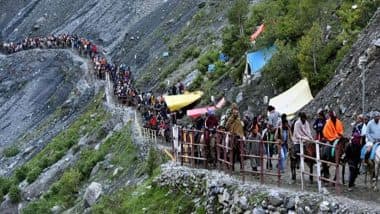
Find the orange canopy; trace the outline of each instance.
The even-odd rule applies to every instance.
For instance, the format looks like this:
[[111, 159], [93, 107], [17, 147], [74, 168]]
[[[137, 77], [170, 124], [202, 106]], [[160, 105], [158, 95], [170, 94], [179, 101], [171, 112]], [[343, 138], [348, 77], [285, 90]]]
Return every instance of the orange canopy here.
[[260, 34], [264, 31], [265, 27], [265, 25], [263, 24], [261, 25], [260, 25], [256, 31], [250, 36], [250, 40], [251, 42], [255, 41]]

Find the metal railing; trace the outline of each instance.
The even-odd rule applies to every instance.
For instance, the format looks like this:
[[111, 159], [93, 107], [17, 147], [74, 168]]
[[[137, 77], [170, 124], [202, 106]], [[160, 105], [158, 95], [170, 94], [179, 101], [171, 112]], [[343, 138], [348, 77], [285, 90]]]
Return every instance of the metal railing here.
[[[317, 178], [318, 191], [321, 193], [322, 191], [322, 181], [324, 181], [335, 185], [336, 194], [340, 194], [341, 190], [340, 175], [339, 171], [340, 167], [340, 157], [342, 153], [341, 148], [330, 144], [312, 140], [306, 139], [301, 139], [300, 142], [300, 153], [297, 154], [300, 156], [300, 168], [299, 172], [301, 173], [301, 189], [304, 190], [305, 182], [304, 175], [308, 175], [311, 177]], [[335, 162], [326, 161], [321, 159], [320, 150], [320, 145], [331, 148], [335, 149]], [[336, 167], [335, 172], [335, 178], [334, 180], [326, 178], [321, 175], [322, 167], [321, 169], [321, 164], [325, 164]], [[304, 142], [315, 145], [316, 157], [313, 157], [305, 154], [304, 149]], [[316, 162], [317, 170], [316, 174], [307, 172], [305, 169], [305, 160], [314, 161]]]
[[[280, 186], [281, 182], [281, 171], [280, 167], [281, 155], [281, 145], [279, 142], [275, 141], [251, 140], [247, 140], [239, 140], [240, 144], [240, 150], [242, 159], [247, 158], [251, 161], [255, 161], [259, 160], [259, 164], [256, 163], [257, 170], [247, 170], [245, 164], [242, 166], [240, 171], [244, 180], [246, 174], [255, 175], [260, 175], [260, 181], [263, 185], [265, 182], [264, 176], [270, 176], [277, 177], [277, 185]], [[264, 164], [265, 160], [267, 167], [271, 161], [277, 161], [278, 164], [276, 173], [270, 172], [264, 170], [265, 166]], [[273, 145], [276, 147], [278, 156], [276, 157], [270, 156], [269, 145]], [[256, 150], [255, 149], [247, 151], [247, 147], [255, 147], [256, 144]], [[260, 170], [257, 169], [260, 168]]]
[[[181, 165], [188, 165], [195, 168], [210, 168], [210, 153], [216, 153], [211, 161], [216, 169], [229, 173], [235, 172], [235, 167], [234, 155], [240, 155], [240, 170], [236, 173], [241, 176], [244, 182], [247, 175], [259, 176], [262, 184], [266, 183], [266, 177], [276, 177], [278, 187], [283, 181], [280, 167], [281, 161], [285, 161], [282, 156], [282, 149], [280, 141], [269, 141], [245, 139], [240, 139], [230, 133], [222, 131], [213, 131], [207, 130], [201, 131], [193, 129], [187, 129], [174, 125], [172, 128], [172, 140], [171, 144], [173, 159], [181, 163]], [[300, 158], [300, 166], [297, 172], [300, 173], [301, 189], [305, 191], [305, 175], [316, 178], [319, 192], [323, 192], [322, 181], [335, 185], [335, 189], [337, 194], [341, 193], [340, 170], [340, 157], [342, 152], [340, 147], [329, 144], [311, 140], [304, 139], [300, 141], [300, 150], [297, 154]], [[147, 128], [143, 128], [142, 131], [145, 141], [156, 143], [160, 143], [159, 138], [157, 135], [157, 130]], [[326, 147], [330, 147], [335, 149], [335, 161], [333, 162], [321, 159], [321, 146]], [[335, 173], [335, 179], [324, 178], [321, 174], [322, 164], [330, 165], [336, 168]], [[305, 162], [312, 161], [316, 163], [317, 173], [310, 173], [305, 168]], [[305, 153], [305, 143], [315, 145], [315, 156]], [[277, 161], [277, 168], [275, 172], [268, 170], [268, 162]], [[250, 170], [246, 165], [246, 161], [252, 161], [256, 161], [256, 170]], [[272, 145], [277, 152], [277, 157], [269, 155], [269, 146]], [[253, 145], [255, 149], [247, 149]], [[209, 144], [214, 141], [214, 145]]]

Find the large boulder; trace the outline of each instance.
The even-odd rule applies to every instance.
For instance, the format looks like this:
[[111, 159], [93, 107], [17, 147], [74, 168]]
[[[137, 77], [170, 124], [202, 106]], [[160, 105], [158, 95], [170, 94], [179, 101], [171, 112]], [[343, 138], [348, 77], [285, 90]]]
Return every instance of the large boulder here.
[[88, 207], [93, 205], [100, 197], [103, 193], [102, 189], [102, 185], [101, 184], [96, 182], [92, 182], [86, 190], [85, 193], [84, 197], [85, 201], [85, 206]]

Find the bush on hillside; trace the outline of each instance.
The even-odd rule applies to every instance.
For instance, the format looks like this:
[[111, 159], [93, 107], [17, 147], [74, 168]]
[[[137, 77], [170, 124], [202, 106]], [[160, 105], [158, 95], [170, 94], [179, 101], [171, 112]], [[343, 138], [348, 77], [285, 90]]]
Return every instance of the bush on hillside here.
[[9, 178], [1, 177], [0, 178], [0, 191], [2, 195], [6, 195], [8, 193], [10, 186], [11, 188], [12, 182]]
[[206, 74], [208, 70], [208, 65], [215, 63], [218, 59], [219, 55], [218, 51], [214, 50], [207, 52], [200, 57], [198, 61], [197, 68], [202, 74]]
[[38, 177], [41, 174], [42, 170], [40, 167], [36, 166], [37, 167], [32, 168], [28, 173], [26, 178], [28, 183], [29, 183], [29, 184], [34, 182]]
[[23, 166], [22, 166], [16, 169], [14, 173], [15, 177], [18, 182], [20, 182], [26, 179], [28, 171], [28, 169], [25, 165]]
[[19, 186], [13, 185], [12, 185], [9, 190], [9, 196], [12, 203], [17, 203], [21, 201], [21, 190], [17, 187]]
[[149, 177], [151, 177], [152, 176], [154, 171], [158, 166], [159, 161], [158, 160], [159, 157], [158, 152], [155, 148], [151, 147], [149, 150], [147, 159], [145, 169]]
[[3, 152], [4, 156], [9, 158], [10, 157], [16, 156], [20, 151], [18, 147], [16, 146], [9, 146], [11, 147], [5, 148]]

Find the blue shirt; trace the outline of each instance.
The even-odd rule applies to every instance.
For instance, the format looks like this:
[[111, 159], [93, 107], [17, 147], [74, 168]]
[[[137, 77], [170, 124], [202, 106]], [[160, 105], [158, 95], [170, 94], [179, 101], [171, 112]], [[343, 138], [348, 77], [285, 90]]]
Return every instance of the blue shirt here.
[[380, 142], [380, 121], [377, 123], [376, 123], [373, 118], [368, 124], [367, 127], [366, 136], [368, 141], [373, 142]]

